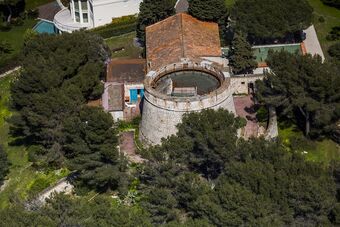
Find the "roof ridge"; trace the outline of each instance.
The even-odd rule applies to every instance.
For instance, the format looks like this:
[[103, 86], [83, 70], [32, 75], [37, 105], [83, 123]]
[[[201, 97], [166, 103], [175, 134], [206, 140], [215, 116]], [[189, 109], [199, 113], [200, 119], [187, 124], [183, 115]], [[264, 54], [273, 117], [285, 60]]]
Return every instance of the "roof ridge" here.
[[186, 55], [185, 54], [186, 50], [185, 52], [184, 38], [183, 23], [183, 13], [180, 13], [180, 31], [181, 47], [181, 51], [182, 57], [183, 59]]

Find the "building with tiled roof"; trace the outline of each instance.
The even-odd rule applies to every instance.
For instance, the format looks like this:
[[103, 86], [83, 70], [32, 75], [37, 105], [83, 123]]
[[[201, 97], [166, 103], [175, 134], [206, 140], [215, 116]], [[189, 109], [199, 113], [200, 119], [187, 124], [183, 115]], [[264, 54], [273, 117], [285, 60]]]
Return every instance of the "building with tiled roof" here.
[[182, 59], [187, 58], [194, 60], [204, 57], [221, 57], [222, 54], [220, 44], [220, 40], [218, 24], [209, 22], [204, 22], [184, 13], [180, 13], [163, 20], [146, 28], [146, 47], [147, 65], [148, 71], [151, 71], [173, 63], [180, 62]]

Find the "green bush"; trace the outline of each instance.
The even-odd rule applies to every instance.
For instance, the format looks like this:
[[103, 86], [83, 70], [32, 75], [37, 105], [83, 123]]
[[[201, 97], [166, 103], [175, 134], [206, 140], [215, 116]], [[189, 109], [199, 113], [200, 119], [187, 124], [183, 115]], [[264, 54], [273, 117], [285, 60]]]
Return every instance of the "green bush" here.
[[258, 110], [256, 114], [256, 117], [259, 122], [267, 122], [268, 120], [268, 110], [265, 106], [261, 106]]
[[339, 40], [340, 38], [340, 26], [337, 26], [333, 27], [331, 31], [329, 33], [326, 38], [327, 40], [332, 41]]

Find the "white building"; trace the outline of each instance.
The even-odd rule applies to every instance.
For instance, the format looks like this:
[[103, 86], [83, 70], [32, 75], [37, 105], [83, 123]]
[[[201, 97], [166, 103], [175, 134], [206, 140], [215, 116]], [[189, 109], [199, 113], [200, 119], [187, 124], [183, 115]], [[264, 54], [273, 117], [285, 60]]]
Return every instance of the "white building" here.
[[69, 8], [65, 8], [58, 12], [55, 16], [53, 21], [55, 25], [60, 31], [65, 32], [72, 32], [76, 30], [83, 29], [88, 29], [93, 28], [107, 24], [111, 23], [112, 19], [128, 15], [138, 14], [139, 10], [139, 6], [142, 0], [71, 0]]

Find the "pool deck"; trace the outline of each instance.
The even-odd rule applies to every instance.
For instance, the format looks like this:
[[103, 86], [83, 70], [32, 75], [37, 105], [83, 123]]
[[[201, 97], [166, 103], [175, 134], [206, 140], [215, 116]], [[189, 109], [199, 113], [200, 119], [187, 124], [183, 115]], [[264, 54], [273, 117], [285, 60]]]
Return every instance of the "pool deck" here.
[[304, 31], [306, 34], [306, 40], [303, 42], [306, 49], [307, 53], [311, 54], [312, 56], [317, 55], [321, 56], [323, 62], [325, 59], [325, 57], [323, 52], [319, 41], [317, 35], [314, 25], [313, 25], [311, 26], [305, 30]]

